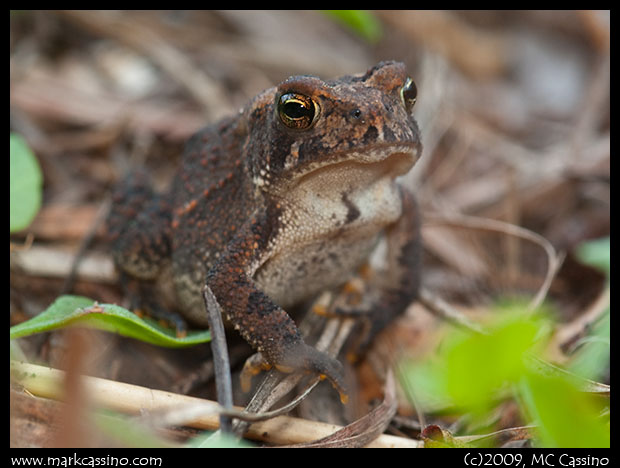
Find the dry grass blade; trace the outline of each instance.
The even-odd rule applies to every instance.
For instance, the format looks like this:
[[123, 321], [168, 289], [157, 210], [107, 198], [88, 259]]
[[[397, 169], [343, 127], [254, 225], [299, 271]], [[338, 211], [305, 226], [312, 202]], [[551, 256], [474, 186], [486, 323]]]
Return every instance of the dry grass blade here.
[[[181, 109], [176, 105], [171, 105], [164, 113], [159, 105], [152, 102], [132, 102], [126, 98], [106, 93], [87, 93], [77, 89], [53, 76], [36, 76], [32, 75], [13, 83], [11, 87], [11, 105], [38, 118], [80, 125], [100, 125], [103, 121], [123, 128], [127, 127], [138, 132], [152, 132], [164, 135], [172, 139], [186, 139], [204, 124], [204, 117], [198, 113]], [[57, 147], [48, 148], [48, 152], [54, 152], [59, 148]]]
[[225, 94], [218, 83], [210, 78], [190, 62], [187, 57], [157, 35], [154, 31], [126, 18], [122, 15], [70, 10], [57, 12], [92, 32], [116, 39], [146, 55], [178, 82], [199, 102], [203, 105], [211, 118], [215, 118], [221, 115], [228, 107], [227, 102], [222, 98]]
[[397, 409], [395, 383], [393, 374], [390, 370], [387, 375], [385, 389], [385, 396], [382, 403], [366, 415], [329, 436], [312, 442], [288, 446], [286, 447], [305, 448], [352, 448], [363, 447], [383, 433], [395, 414]]
[[24, 244], [19, 244], [11, 242], [10, 243], [10, 252], [14, 252], [25, 251], [29, 250], [33, 244], [34, 236], [30, 231], [26, 236], [26, 238], [23, 243]]
[[426, 288], [422, 287], [420, 290], [419, 299], [420, 303], [424, 305], [431, 313], [473, 333], [480, 334], [486, 333], [477, 323], [473, 322], [467, 317], [451, 306], [438, 296]]
[[424, 216], [426, 220], [435, 223], [482, 230], [498, 232], [528, 240], [540, 246], [545, 252], [547, 259], [547, 269], [543, 283], [534, 297], [529, 303], [528, 308], [531, 311], [537, 308], [542, 303], [561, 264], [563, 259], [563, 255], [559, 255], [549, 241], [542, 236], [528, 229], [498, 220], [477, 217], [473, 216], [458, 214], [440, 215], [433, 213]]
[[[75, 253], [67, 251], [67, 249], [56, 246], [51, 247], [43, 246], [33, 246], [27, 250], [13, 251], [11, 257], [11, 266], [18, 268], [27, 274], [52, 278], [66, 278], [73, 267], [76, 257]], [[116, 276], [113, 263], [109, 256], [98, 253], [94, 253], [83, 256], [77, 268], [78, 278], [108, 283], [115, 281]]]
[[599, 296], [584, 312], [580, 314], [573, 320], [559, 327], [555, 333], [550, 347], [555, 360], [563, 361], [566, 360], [566, 355], [563, 351], [565, 347], [572, 343], [579, 337], [585, 334], [589, 327], [597, 321], [605, 312], [609, 306], [610, 302], [610, 290], [608, 287], [603, 290]]
[[443, 55], [463, 71], [477, 77], [497, 76], [505, 67], [505, 46], [499, 36], [491, 33], [482, 33], [478, 30], [472, 28], [452, 13], [444, 11], [392, 11], [379, 11], [381, 16], [387, 23], [403, 32], [414, 41], [422, 41], [430, 48]]
[[603, 396], [610, 396], [610, 385], [597, 382], [584, 378], [566, 370], [556, 366], [534, 355], [529, 355], [528, 363], [534, 370], [542, 375], [555, 376], [566, 376], [575, 381], [581, 391], [596, 394]]
[[500, 445], [507, 444], [505, 443], [520, 440], [527, 440], [532, 438], [532, 430], [536, 429], [536, 425], [525, 426], [508, 428], [492, 432], [492, 433], [482, 435], [464, 436], [458, 436], [454, 438], [457, 440], [469, 444], [474, 444], [488, 440], [496, 441]]

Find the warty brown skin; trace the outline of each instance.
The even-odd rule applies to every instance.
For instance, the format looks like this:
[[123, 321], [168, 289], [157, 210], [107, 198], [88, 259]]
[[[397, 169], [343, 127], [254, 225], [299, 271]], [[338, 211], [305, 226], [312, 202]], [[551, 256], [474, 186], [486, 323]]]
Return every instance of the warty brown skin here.
[[[403, 87], [409, 90], [404, 64], [383, 61], [363, 74], [326, 81], [310, 76], [292, 77], [257, 96], [236, 115], [209, 126], [190, 139], [170, 190], [161, 196], [152, 192], [142, 173], [134, 173], [116, 192], [108, 225], [116, 263], [125, 274], [144, 283], [165, 278], [174, 285], [174, 300], [185, 317], [199, 326], [208, 325], [201, 292], [206, 283], [212, 290], [227, 320], [270, 363], [281, 368], [303, 369], [326, 376], [340, 390], [344, 389], [342, 364], [304, 343], [301, 334], [285, 309], [328, 289], [335, 289], [351, 278], [366, 261], [382, 235], [387, 239], [387, 269], [368, 289], [369, 299], [362, 310], [347, 310], [342, 313], [364, 313], [371, 320], [371, 338], [415, 299], [418, 291], [420, 254], [419, 217], [413, 196], [393, 180], [408, 170], [421, 154], [420, 132], [410, 112], [411, 102], [403, 98]], [[313, 120], [306, 128], [291, 128], [286, 117], [296, 112], [278, 105], [282, 96], [301, 96], [308, 101]]]

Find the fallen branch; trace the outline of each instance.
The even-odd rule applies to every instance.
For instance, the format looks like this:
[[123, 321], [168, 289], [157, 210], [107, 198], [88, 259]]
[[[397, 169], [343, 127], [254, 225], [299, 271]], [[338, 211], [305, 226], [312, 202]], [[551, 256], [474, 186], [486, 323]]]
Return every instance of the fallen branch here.
[[[219, 426], [219, 406], [216, 402], [143, 387], [89, 376], [82, 377], [87, 393], [96, 405], [109, 409], [135, 415], [150, 412], [188, 408], [192, 405], [203, 410], [201, 416], [184, 423], [184, 425], [204, 430], [216, 430]], [[285, 416], [279, 417], [251, 425], [246, 435], [250, 439], [263, 441], [279, 445], [305, 443], [326, 437], [343, 428], [341, 426]], [[63, 396], [63, 385], [65, 373], [59, 370], [37, 365], [11, 360], [11, 371], [14, 381], [23, 386], [26, 391], [36, 396], [60, 400]], [[366, 447], [421, 447], [421, 442], [391, 435], [382, 434]], [[205, 409], [213, 410], [211, 414], [205, 414]]]

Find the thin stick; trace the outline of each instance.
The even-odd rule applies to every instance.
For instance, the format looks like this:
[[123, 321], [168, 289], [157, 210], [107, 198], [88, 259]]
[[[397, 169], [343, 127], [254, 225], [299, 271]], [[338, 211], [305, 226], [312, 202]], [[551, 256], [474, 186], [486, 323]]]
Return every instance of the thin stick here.
[[[224, 327], [221, 315], [221, 309], [214, 295], [207, 284], [203, 289], [203, 296], [207, 311], [209, 324], [211, 332], [211, 347], [213, 355], [214, 368], [215, 372], [217, 397], [220, 404], [225, 410], [231, 409], [233, 404], [231, 375], [230, 374], [230, 364]], [[226, 414], [220, 414], [220, 431], [227, 433], [232, 433], [232, 424], [230, 416]]]
[[433, 314], [473, 333], [478, 334], [486, 334], [479, 324], [473, 322], [467, 317], [435, 294], [424, 287], [421, 286], [418, 299], [421, 304]]

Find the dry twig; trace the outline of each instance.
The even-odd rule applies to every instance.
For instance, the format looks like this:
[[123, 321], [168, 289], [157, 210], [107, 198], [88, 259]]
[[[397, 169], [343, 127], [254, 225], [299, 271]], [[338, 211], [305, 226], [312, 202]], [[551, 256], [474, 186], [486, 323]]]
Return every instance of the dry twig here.
[[426, 220], [437, 223], [469, 228], [500, 232], [519, 237], [530, 241], [540, 246], [544, 251], [547, 257], [547, 269], [543, 283], [534, 297], [529, 303], [528, 308], [531, 311], [535, 310], [543, 301], [560, 266], [564, 256], [557, 254], [553, 246], [542, 236], [522, 227], [497, 220], [457, 214], [444, 215], [430, 214], [425, 216]]
[[[98, 406], [130, 414], [136, 414], [194, 406], [195, 408], [212, 409], [212, 413], [208, 415], [204, 413], [200, 416], [186, 422], [188, 426], [206, 430], [216, 430], [219, 425], [219, 405], [212, 401], [195, 398], [99, 378], [83, 376], [86, 393], [92, 397], [94, 403]], [[306, 442], [326, 437], [342, 428], [334, 425], [284, 416], [251, 425], [247, 435], [251, 439], [260, 440], [275, 444], [292, 444]], [[35, 396], [61, 400], [63, 393], [64, 372], [46, 367], [20, 362], [12, 361], [11, 370], [14, 380]], [[389, 435], [381, 435], [367, 446], [372, 447], [420, 447], [419, 442]]]

